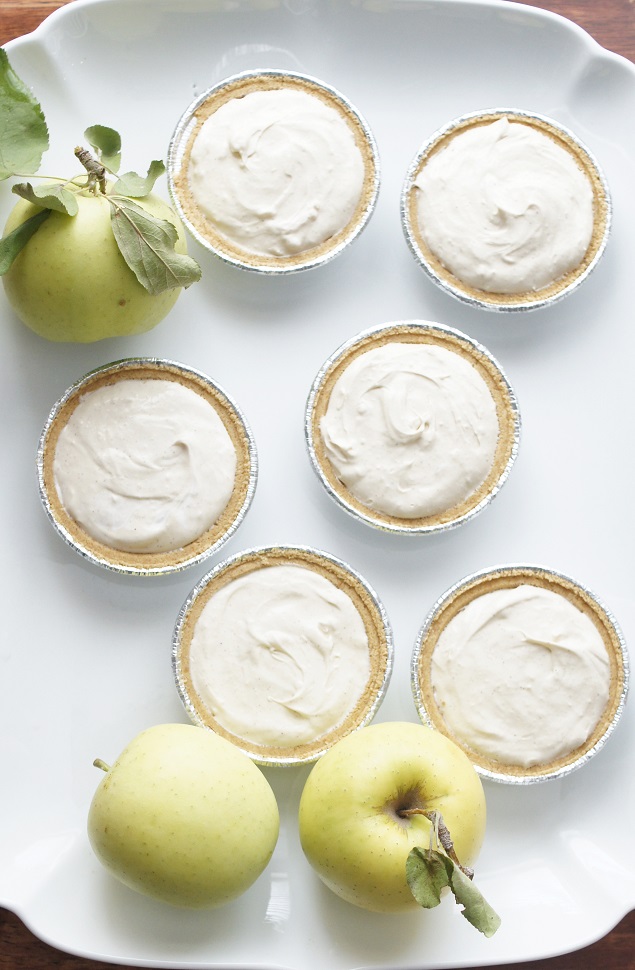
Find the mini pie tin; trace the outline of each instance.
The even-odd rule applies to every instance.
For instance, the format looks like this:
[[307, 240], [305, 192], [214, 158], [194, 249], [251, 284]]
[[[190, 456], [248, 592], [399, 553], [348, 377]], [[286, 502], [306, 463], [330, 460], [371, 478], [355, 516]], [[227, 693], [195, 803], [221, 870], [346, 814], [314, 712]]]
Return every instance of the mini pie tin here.
[[[226, 78], [208, 89], [191, 103], [179, 120], [169, 143], [167, 159], [167, 175], [169, 192], [174, 206], [191, 235], [205, 248], [234, 266], [266, 275], [284, 275], [322, 265], [341, 253], [365, 228], [375, 208], [380, 182], [380, 163], [375, 139], [367, 123], [347, 98], [331, 86], [311, 76], [287, 71], [270, 69], [244, 72]], [[239, 98], [254, 91], [283, 87], [305, 90], [337, 109], [349, 125], [363, 157], [365, 169], [364, 188], [355, 212], [348, 225], [326, 241], [303, 252], [288, 256], [263, 255], [250, 252], [224, 236], [201, 212], [190, 192], [187, 179], [187, 158], [202, 125], [215, 109], [233, 98]]]
[[[233, 400], [211, 378], [185, 365], [164, 359], [139, 357], [119, 360], [92, 371], [71, 386], [53, 407], [41, 435], [37, 455], [37, 471], [40, 497], [47, 516], [58, 533], [71, 548], [89, 562], [116, 572], [136, 576], [153, 576], [170, 574], [201, 562], [217, 551], [238, 528], [250, 506], [256, 488], [258, 465], [255, 441], [244, 416]], [[173, 380], [195, 391], [211, 403], [221, 419], [236, 449], [237, 463], [234, 491], [225, 509], [215, 524], [198, 538], [177, 550], [157, 553], [126, 552], [107, 546], [93, 538], [71, 518], [60, 501], [54, 479], [53, 462], [56, 443], [64, 424], [84, 395], [98, 387], [114, 383], [121, 379], [150, 379]]]
[[[281, 545], [253, 547], [218, 564], [193, 587], [178, 616], [172, 640], [172, 668], [179, 696], [192, 722], [214, 731], [239, 747], [257, 764], [272, 767], [283, 767], [314, 762], [326, 752], [337, 740], [370, 723], [381, 705], [392, 674], [394, 655], [392, 630], [383, 605], [367, 581], [347, 564], [326, 552], [304, 546]], [[369, 643], [371, 662], [371, 671], [362, 697], [343, 721], [312, 741], [299, 744], [293, 747], [265, 745], [233, 734], [218, 723], [204, 702], [198, 696], [192, 682], [189, 660], [189, 646], [199, 616], [213, 594], [227, 583], [239, 577], [266, 567], [285, 564], [299, 565], [314, 569], [350, 596], [364, 623]]]
[[[402, 190], [400, 209], [402, 226], [407, 243], [416, 261], [432, 280], [443, 290], [459, 300], [474, 307], [504, 312], [530, 310], [553, 304], [572, 292], [586, 279], [602, 257], [610, 234], [612, 215], [612, 203], [609, 188], [604, 175], [592, 153], [568, 128], [549, 118], [523, 110], [499, 108], [473, 112], [461, 116], [440, 128], [422, 145], [409, 167]], [[491, 123], [503, 117], [530, 126], [546, 134], [572, 154], [591, 182], [594, 199], [594, 231], [587, 251], [581, 263], [563, 277], [540, 289], [523, 293], [509, 294], [483, 291], [463, 282], [447, 270], [428, 246], [420, 230], [417, 212], [417, 191], [414, 182], [429, 158], [444, 147], [457, 134], [474, 126]]]
[[[484, 778], [505, 784], [525, 785], [564, 777], [583, 766], [601, 750], [617, 726], [625, 705], [629, 686], [629, 656], [623, 635], [614, 617], [591, 591], [566, 575], [544, 567], [525, 564], [512, 564], [492, 567], [466, 577], [447, 590], [432, 607], [417, 637], [411, 660], [411, 685], [416, 709], [422, 722], [445, 734], [461, 747], [470, 758], [476, 770]], [[439, 636], [447, 624], [472, 600], [493, 590], [513, 588], [523, 583], [549, 589], [563, 596], [591, 619], [601, 635], [607, 650], [610, 666], [610, 695], [604, 714], [586, 741], [574, 750], [554, 761], [529, 767], [502, 764], [472, 750], [449, 731], [436, 704], [430, 678], [430, 662]]]
[[[305, 438], [311, 464], [325, 490], [338, 505], [356, 519], [380, 530], [401, 535], [433, 534], [449, 530], [473, 518], [487, 506], [505, 483], [516, 460], [520, 440], [521, 418], [515, 394], [501, 367], [487, 349], [459, 330], [437, 323], [413, 320], [395, 322], [371, 328], [360, 333], [344, 343], [324, 362], [312, 385], [305, 409]], [[401, 518], [369, 508], [360, 502], [337, 477], [326, 452], [320, 430], [320, 421], [328, 406], [332, 387], [351, 361], [357, 354], [392, 341], [435, 344], [458, 353], [469, 361], [486, 381], [496, 404], [499, 426], [499, 439], [492, 469], [483, 483], [462, 504], [433, 515], [411, 519]]]

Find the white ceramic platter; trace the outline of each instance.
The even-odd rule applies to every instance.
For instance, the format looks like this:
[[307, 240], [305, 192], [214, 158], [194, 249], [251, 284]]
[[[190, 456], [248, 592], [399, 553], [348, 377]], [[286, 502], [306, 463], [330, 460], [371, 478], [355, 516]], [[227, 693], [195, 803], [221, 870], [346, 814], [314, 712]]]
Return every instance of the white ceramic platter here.
[[[555, 16], [510, 2], [379, 0], [373, 3], [237, 0], [80, 0], [54, 14], [35, 34], [8, 45], [13, 66], [40, 97], [53, 137], [41, 171], [58, 176], [75, 173], [73, 150], [90, 124], [109, 124], [123, 134], [124, 169], [144, 170], [151, 159], [164, 157], [173, 126], [196, 94], [228, 74], [259, 67], [284, 68], [317, 76], [343, 92], [365, 116], [377, 139], [384, 173], [377, 211], [359, 240], [337, 260], [311, 273], [273, 279], [246, 274], [191, 246], [205, 273], [158, 328], [145, 336], [85, 346], [51, 346], [20, 326], [1, 295], [3, 616], [1, 702], [0, 902], [18, 913], [38, 936], [65, 950], [120, 963], [172, 967], [285, 967], [297, 970], [460, 967], [534, 959], [581, 947], [609, 931], [635, 904], [635, 714], [632, 703], [606, 748], [583, 769], [560, 781], [527, 787], [487, 786], [489, 828], [477, 880], [504, 923], [489, 942], [471, 928], [448, 899], [435, 912], [378, 918], [343, 903], [318, 884], [300, 852], [294, 816], [307, 769], [268, 771], [282, 809], [282, 835], [268, 871], [240, 901], [212, 913], [183, 913], [152, 903], [114, 883], [93, 858], [84, 832], [87, 808], [98, 779], [93, 759], [113, 760], [133, 734], [155, 722], [185, 719], [170, 673], [170, 643], [176, 615], [203, 567], [169, 578], [141, 580], [110, 574], [80, 560], [53, 532], [39, 504], [35, 464], [38, 437], [50, 408], [67, 387], [91, 368], [124, 356], [152, 355], [181, 361], [209, 373], [242, 407], [257, 440], [260, 474], [252, 509], [222, 555], [250, 546], [287, 543], [317, 546], [349, 562], [375, 587], [393, 623], [396, 667], [380, 719], [416, 720], [408, 676], [411, 650], [421, 623], [436, 598], [464, 575], [503, 562], [533, 562], [567, 573], [594, 591], [616, 616], [628, 641], [634, 640], [632, 451], [633, 261], [635, 254], [635, 67], [599, 48], [582, 30]], [[484, 344], [501, 363], [518, 395], [523, 421], [519, 459], [500, 496], [480, 517], [451, 532], [415, 539], [383, 534], [351, 519], [323, 492], [304, 451], [303, 412], [310, 385], [321, 364], [341, 342], [369, 326], [405, 319], [428, 319], [461, 329]], [[596, 156], [612, 188], [614, 228], [603, 262], [578, 291], [554, 307], [506, 317], [464, 306], [436, 289], [413, 261], [399, 225], [399, 199], [403, 176], [420, 143], [441, 124], [468, 111], [499, 106], [543, 113], [572, 128]], [[7, 183], [0, 188], [3, 217], [13, 201]]]

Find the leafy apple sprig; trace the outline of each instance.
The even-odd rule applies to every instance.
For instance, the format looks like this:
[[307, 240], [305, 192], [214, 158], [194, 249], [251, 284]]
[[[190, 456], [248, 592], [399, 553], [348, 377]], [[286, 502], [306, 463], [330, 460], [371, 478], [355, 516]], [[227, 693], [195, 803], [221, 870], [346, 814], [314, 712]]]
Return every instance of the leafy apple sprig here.
[[[145, 176], [130, 172], [117, 177], [121, 161], [121, 139], [118, 132], [106, 126], [94, 125], [83, 133], [94, 154], [82, 147], [75, 148], [74, 156], [83, 166], [82, 174], [67, 180], [42, 176], [46, 183], [34, 186], [30, 181], [14, 184], [12, 192], [38, 207], [39, 211], [0, 241], [0, 275], [5, 274], [29, 240], [54, 210], [73, 218], [78, 212], [77, 193], [82, 192], [103, 196], [110, 205], [113, 235], [124, 260], [139, 282], [150, 294], [156, 295], [170, 289], [189, 286], [201, 277], [200, 267], [191, 257], [175, 252], [178, 231], [170, 221], [156, 218], [135, 201], [150, 194], [157, 179], [166, 172], [163, 160], [152, 161]], [[49, 132], [41, 106], [13, 70], [4, 49], [0, 47], [0, 181], [12, 177], [24, 178], [37, 173], [44, 153], [49, 148]]]
[[473, 881], [474, 871], [461, 864], [457, 857], [449, 831], [440, 812], [414, 808], [401, 811], [402, 816], [409, 817], [416, 814], [424, 815], [432, 824], [429, 847], [416, 847], [411, 850], [406, 861], [406, 878], [410, 889], [417, 903], [427, 909], [434, 908], [440, 903], [443, 890], [448, 889], [452, 892], [457, 903], [463, 907], [461, 913], [473, 926], [487, 937], [492, 937], [501, 924], [500, 918], [484, 898]]

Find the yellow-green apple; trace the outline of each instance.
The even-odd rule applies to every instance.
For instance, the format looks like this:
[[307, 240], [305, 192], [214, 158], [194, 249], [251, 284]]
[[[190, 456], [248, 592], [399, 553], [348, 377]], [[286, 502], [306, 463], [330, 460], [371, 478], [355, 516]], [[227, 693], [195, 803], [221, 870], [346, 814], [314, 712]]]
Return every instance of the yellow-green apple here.
[[279, 833], [279, 812], [274, 794], [262, 771], [239, 748], [205, 728], [183, 724], [161, 724], [145, 730], [130, 743], [110, 768], [98, 759], [95, 764], [107, 770], [94, 795], [88, 815], [88, 836], [95, 854], [108, 871], [126, 885], [146, 895], [177, 906], [199, 908], [218, 906], [239, 896], [249, 888], [266, 867], [272, 855]]
[[[172, 308], [182, 289], [178, 286], [153, 295], [139, 282], [119, 251], [111, 226], [111, 204], [103, 194], [80, 189], [76, 194], [79, 210], [74, 217], [60, 211], [52, 211], [16, 258], [3, 278], [6, 295], [17, 315], [29, 328], [48, 340], [60, 342], [91, 342], [106, 338], [146, 332], [159, 323]], [[187, 243], [183, 225], [171, 207], [156, 195], [151, 194], [134, 200], [136, 204], [158, 218], [172, 223], [179, 235], [174, 248], [178, 254], [187, 254]], [[4, 231], [5, 237], [29, 218], [43, 210], [21, 198], [10, 212]]]
[[299, 808], [299, 833], [304, 854], [322, 880], [334, 892], [354, 905], [378, 912], [396, 912], [419, 908], [406, 880], [406, 861], [413, 847], [429, 848], [433, 827], [429, 818], [421, 814], [408, 814], [414, 810], [440, 813], [453, 841], [456, 855], [463, 866], [470, 866], [480, 850], [485, 831], [486, 807], [482, 783], [468, 758], [450, 739], [421, 724], [405, 722], [384, 722], [365, 727], [337, 742], [312, 768], [302, 793]]

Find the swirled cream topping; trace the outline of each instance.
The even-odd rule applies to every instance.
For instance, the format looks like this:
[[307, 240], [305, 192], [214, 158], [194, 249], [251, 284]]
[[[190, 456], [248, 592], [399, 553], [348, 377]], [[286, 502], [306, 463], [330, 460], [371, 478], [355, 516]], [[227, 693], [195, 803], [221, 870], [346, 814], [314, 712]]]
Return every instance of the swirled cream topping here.
[[431, 679], [436, 701], [449, 730], [472, 749], [499, 763], [526, 767], [552, 762], [574, 750], [588, 738], [602, 716], [609, 697], [610, 671], [608, 654], [601, 635], [589, 617], [574, 606], [568, 599], [550, 590], [530, 585], [521, 585], [513, 589], [492, 591], [473, 600], [450, 621], [440, 636], [432, 656]]
[[85, 393], [59, 435], [54, 458], [54, 477], [59, 498], [69, 515], [93, 538], [110, 547], [130, 552], [155, 553], [179, 549], [205, 532], [219, 518], [233, 491], [237, 455], [228, 433], [214, 407], [196, 392], [172, 380], [123, 379]]
[[425, 163], [414, 181], [417, 193], [417, 212], [420, 231], [431, 251], [454, 276], [465, 283], [480, 290], [510, 294], [541, 289], [564, 276], [581, 264], [591, 240], [594, 224], [592, 185], [572, 154], [540, 130], [502, 118], [490, 124], [472, 127], [457, 134]]
[[495, 403], [484, 379], [465, 358], [445, 348], [428, 344], [391, 342], [356, 356], [335, 383], [320, 428], [328, 458], [341, 482], [367, 508], [405, 519], [434, 515], [461, 503], [485, 480], [493, 464], [499, 429]]
[[191, 192], [200, 209], [222, 234], [247, 251], [260, 255], [285, 257], [304, 252], [327, 241], [349, 223], [360, 200], [364, 181], [364, 163], [351, 129], [337, 109], [303, 90], [282, 88], [274, 90], [252, 92], [224, 103], [204, 123], [193, 144], [188, 171]]
[[349, 596], [324, 576], [311, 569], [291, 564], [265, 567], [235, 579], [214, 593], [203, 609], [195, 627], [190, 646], [190, 672], [196, 692], [220, 724], [235, 735], [258, 744], [288, 747], [312, 741], [340, 724], [362, 695], [370, 672], [369, 645], [363, 621]]

